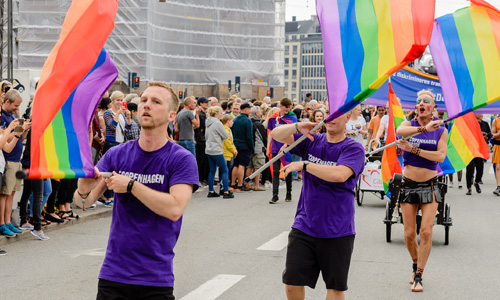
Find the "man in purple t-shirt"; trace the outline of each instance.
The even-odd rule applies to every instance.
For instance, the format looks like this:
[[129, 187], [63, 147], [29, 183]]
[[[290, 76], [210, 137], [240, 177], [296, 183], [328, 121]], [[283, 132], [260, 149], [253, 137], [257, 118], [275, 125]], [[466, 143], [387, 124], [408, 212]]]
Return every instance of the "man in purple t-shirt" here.
[[[96, 179], [79, 179], [74, 202], [83, 207], [92, 205], [107, 188], [115, 192], [112, 221], [106, 254], [99, 277], [98, 292], [97, 299], [174, 299], [173, 292], [174, 277], [173, 272], [173, 251], [180, 233], [183, 213], [191, 198], [192, 193], [198, 188], [198, 176], [195, 158], [189, 151], [167, 139], [168, 124], [175, 118], [179, 102], [175, 92], [167, 85], [161, 82], [150, 82], [147, 88], [142, 95], [138, 109], [139, 121], [142, 127], [139, 139], [112, 147], [96, 165]], [[101, 172], [112, 172], [112, 176], [104, 180]]]
[[310, 131], [317, 123], [298, 123], [279, 126], [271, 132], [272, 138], [282, 143], [291, 144], [301, 136], [300, 132], [308, 137], [290, 152], [301, 157], [303, 161], [293, 162], [281, 169], [287, 174], [296, 171], [303, 171], [303, 184], [295, 218], [289, 237], [283, 282], [286, 286], [286, 292], [288, 299], [304, 299], [305, 295], [304, 285], [314, 288], [321, 270], [327, 289], [327, 299], [344, 299], [344, 292], [347, 288], [347, 279], [354, 242], [355, 231], [354, 220], [354, 188], [360, 174], [364, 167], [364, 150], [361, 144], [345, 136], [345, 125], [350, 117], [348, 113], [326, 124], [327, 133], [311, 135]]

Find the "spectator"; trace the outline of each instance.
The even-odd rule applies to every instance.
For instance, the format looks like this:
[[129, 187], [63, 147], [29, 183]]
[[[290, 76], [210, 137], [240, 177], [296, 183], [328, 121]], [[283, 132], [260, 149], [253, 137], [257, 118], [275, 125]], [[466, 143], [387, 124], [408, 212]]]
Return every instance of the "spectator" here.
[[[235, 145], [238, 153], [235, 159], [232, 172], [231, 185], [232, 189], [238, 192], [248, 191], [243, 181], [244, 172], [245, 168], [249, 165], [254, 146], [252, 126], [252, 122], [249, 118], [250, 110], [250, 106], [247, 102], [240, 105], [241, 113], [235, 118], [232, 130]], [[236, 179], [238, 184], [236, 186]]]
[[11, 82], [7, 80], [4, 80], [0, 82], [1, 89], [0, 92], [0, 105], [3, 105], [4, 101], [5, 93], [11, 89], [12, 89], [12, 84]]
[[[292, 101], [288, 98], [282, 98], [280, 101], [280, 108], [279, 112], [270, 117], [268, 121], [267, 128], [270, 131], [279, 126], [286, 124], [297, 123], [297, 118], [295, 114], [289, 111], [292, 107]], [[278, 203], [279, 199], [278, 193], [279, 189], [280, 180], [279, 178], [281, 161], [279, 159], [273, 163], [273, 182], [272, 180], [273, 187], [273, 197], [269, 203], [272, 204]], [[268, 138], [267, 148], [266, 155], [271, 158], [270, 154], [274, 157], [277, 155], [284, 144], [270, 138]], [[288, 202], [292, 200], [292, 173], [285, 177], [286, 185], [286, 196], [285, 201]]]
[[362, 114], [365, 120], [366, 124], [368, 124], [370, 122], [372, 113], [371, 108], [369, 105], [364, 105], [364, 109], [362, 110]]
[[[231, 180], [231, 172], [233, 161], [237, 154], [237, 151], [233, 141], [233, 137], [232, 135], [231, 128], [233, 125], [233, 117], [229, 114], [225, 114], [221, 119], [222, 125], [223, 123], [224, 128], [228, 134], [228, 138], [223, 141], [223, 154], [226, 161], [228, 172], [228, 182], [232, 181]], [[220, 191], [224, 190], [222, 185], [220, 190]], [[222, 177], [219, 173], [219, 178], [223, 178]]]
[[111, 99], [108, 97], [103, 97], [100, 102], [98, 106], [98, 110], [99, 122], [102, 134], [105, 138], [106, 124], [103, 117], [105, 111], [106, 111], [111, 108]]
[[[261, 120], [262, 114], [259, 106], [255, 106], [250, 109], [251, 116], [250, 120], [252, 121], [253, 128], [254, 148], [253, 153], [251, 157], [250, 163], [247, 170], [247, 176], [249, 176], [258, 169], [262, 167], [266, 162], [266, 155], [265, 157], [267, 142], [267, 135], [266, 128], [262, 124]], [[265, 191], [265, 188], [260, 187], [259, 185], [261, 174], [258, 174], [254, 179], [254, 186], [253, 190], [258, 191]], [[247, 184], [247, 189], [251, 189], [249, 181]]]
[[179, 135], [179, 145], [180, 145], [190, 152], [196, 157], [196, 153], [194, 135], [194, 129], [199, 127], [200, 123], [200, 117], [201, 107], [196, 107], [196, 101], [193, 97], [189, 97], [184, 100], [184, 109], [178, 113], [176, 123], [176, 130]]
[[[323, 111], [319, 109], [317, 109], [313, 111], [312, 115], [311, 122], [318, 123], [322, 122], [325, 118], [325, 115]], [[320, 130], [319, 133], [326, 133], [326, 127], [327, 126], [323, 125]]]
[[137, 104], [133, 103], [128, 103], [127, 106], [127, 111], [125, 111], [125, 115], [128, 124], [130, 121], [130, 127], [125, 129], [125, 135], [127, 140], [135, 140], [139, 138], [140, 132], [140, 125], [133, 119], [136, 119], [137, 113]]
[[98, 160], [99, 160], [102, 153], [102, 148], [104, 144], [105, 138], [103, 134], [103, 130], [101, 130], [101, 126], [98, 113], [98, 108], [94, 113], [91, 126], [92, 134], [91, 150], [92, 160], [94, 165], [97, 164]]
[[[378, 131], [382, 117], [385, 115], [385, 107], [381, 106], [377, 106], [377, 115], [371, 119], [371, 120], [368, 126], [368, 132], [367, 143], [365, 147], [366, 152], [369, 148], [369, 144], [372, 140], [372, 138]], [[373, 146], [374, 145], [370, 146], [373, 147]]]
[[209, 102], [209, 106], [219, 106], [219, 102], [217, 98], [215, 97], [211, 97], [207, 99], [211, 102]]
[[[27, 137], [27, 132], [31, 127], [31, 122], [26, 120], [18, 132], [16, 131], [12, 137], [10, 132], [5, 133], [11, 139], [11, 143], [15, 143], [15, 146], [10, 151], [3, 149], [3, 155], [6, 162], [4, 177], [5, 181], [2, 185], [0, 192], [0, 232], [8, 237], [12, 237], [22, 232], [11, 223], [11, 216], [13, 203], [13, 199], [15, 192], [20, 190], [21, 186], [21, 179], [16, 178], [15, 173], [22, 168], [20, 162], [23, 149], [23, 145], [22, 141]], [[17, 122], [15, 114], [18, 110], [22, 100], [20, 93], [16, 90], [10, 89], [5, 94], [4, 102], [2, 106], [2, 121], [8, 128], [12, 122]]]
[[[482, 157], [477, 157], [472, 159], [468, 166], [466, 168], [466, 182], [468, 191], [467, 191], [466, 195], [472, 195], [472, 186], [473, 180], [474, 182], [474, 186], [478, 194], [482, 192], [479, 184], [482, 183], [482, 179], [484, 167], [484, 161]], [[483, 114], [475, 114], [477, 120], [480, 126], [483, 137], [487, 145], [491, 135], [491, 130], [488, 123], [483, 120]], [[474, 171], [475, 173], [475, 181], [474, 178]]]
[[305, 103], [303, 104], [308, 104], [312, 99], [312, 94], [310, 93], [306, 93], [306, 97], [305, 97], [303, 102]]
[[310, 118], [312, 117], [313, 110], [311, 106], [308, 104], [306, 104], [304, 108], [304, 110], [302, 110], [302, 114], [301, 118], [302, 122], [310, 122]]
[[194, 130], [195, 135], [196, 147], [196, 158], [198, 166], [198, 171], [200, 182], [202, 187], [206, 187], [208, 184], [208, 178], [209, 168], [208, 161], [207, 157], [205, 153], [206, 143], [205, 137], [206, 123], [205, 125], [206, 117], [206, 113], [208, 106], [209, 100], [204, 97], [200, 97], [197, 102], [198, 106], [200, 107], [199, 120], [199, 126]]
[[271, 98], [269, 96], [265, 96], [263, 99], [263, 103], [264, 103], [268, 105], [270, 105], [271, 101]]
[[223, 198], [234, 198], [233, 194], [229, 191], [228, 180], [228, 172], [227, 165], [223, 153], [223, 141], [229, 138], [228, 134], [220, 120], [222, 117], [222, 109], [217, 106], [213, 106], [207, 109], [209, 117], [206, 121], [206, 130], [205, 134], [206, 142], [206, 152], [210, 168], [208, 178], [209, 192], [207, 196], [209, 198], [221, 196], [214, 191], [214, 180], [217, 167], [219, 167], [220, 173], [220, 178], [223, 185], [224, 193], [220, 192]]
[[132, 102], [133, 99], [138, 98], [138, 94], [134, 93], [133, 93], [126, 95], [124, 99], [124, 100], [127, 104]]
[[228, 101], [222, 101], [221, 103], [221, 107], [223, 111], [223, 114], [226, 114], [228, 110]]
[[366, 135], [367, 131], [365, 118], [361, 116], [361, 107], [362, 106], [358, 105], [351, 110], [351, 115], [349, 120], [346, 124], [346, 132], [347, 136], [362, 144], [363, 144], [364, 140], [364, 136]]
[[233, 103], [232, 107], [231, 108], [231, 116], [232, 114], [233, 118], [235, 118], [239, 115], [241, 110], [240, 108], [241, 104], [239, 103]]

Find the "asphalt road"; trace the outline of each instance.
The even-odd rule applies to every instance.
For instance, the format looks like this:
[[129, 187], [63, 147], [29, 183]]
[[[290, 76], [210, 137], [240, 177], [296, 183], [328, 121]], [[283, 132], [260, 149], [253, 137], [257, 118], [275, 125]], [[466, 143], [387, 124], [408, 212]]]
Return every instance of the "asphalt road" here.
[[[403, 241], [403, 225], [397, 224], [392, 227], [392, 243], [386, 243], [383, 220], [386, 201], [366, 193], [363, 206], [356, 209], [356, 223], [357, 233], [349, 280], [349, 289], [346, 294], [347, 299], [498, 299], [495, 288], [498, 284], [500, 264], [498, 257], [500, 218], [500, 198], [491, 194], [495, 187], [490, 163], [486, 168], [482, 194], [465, 195], [466, 189], [450, 188], [445, 201], [450, 204], [453, 223], [450, 232], [450, 245], [444, 246], [444, 227], [438, 224], [434, 228], [433, 249], [424, 274], [424, 293], [412, 294], [408, 282], [411, 270], [411, 261]], [[176, 281], [174, 293], [180, 300], [277, 299], [286, 299], [280, 277], [284, 267], [286, 235], [293, 220], [301, 183], [294, 181], [293, 202], [274, 205], [267, 204], [271, 196], [271, 191], [238, 194], [235, 199], [207, 199], [205, 191], [195, 194], [184, 216], [182, 231], [176, 249], [175, 266]], [[109, 232], [110, 217], [104, 217], [49, 232], [50, 241], [28, 239], [2, 246], [9, 254], [0, 258], [0, 299], [95, 299], [98, 273], [102, 262]], [[320, 276], [316, 290], [306, 289], [306, 299], [324, 299], [324, 285]]]

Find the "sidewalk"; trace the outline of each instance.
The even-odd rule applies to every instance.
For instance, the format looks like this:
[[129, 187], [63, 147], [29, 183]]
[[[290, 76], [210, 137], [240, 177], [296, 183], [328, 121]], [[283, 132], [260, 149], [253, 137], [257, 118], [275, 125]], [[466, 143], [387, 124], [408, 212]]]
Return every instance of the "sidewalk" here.
[[[72, 208], [74, 213], [79, 215], [81, 217], [78, 219], [72, 219], [63, 223], [58, 223], [52, 222], [52, 224], [43, 227], [42, 229], [45, 233], [49, 233], [56, 230], [69, 226], [96, 219], [108, 217], [112, 215], [112, 208], [107, 208], [101, 203], [97, 201], [97, 205], [96, 209], [89, 209], [85, 212], [81, 209], [72, 204]], [[24, 231], [24, 233], [12, 238], [8, 238], [4, 236], [0, 236], [0, 246], [13, 243], [18, 241], [30, 239], [37, 239], [28, 231]], [[13, 210], [12, 217], [15, 222], [13, 223], [18, 223], [19, 219], [19, 211], [17, 208]], [[17, 204], [16, 198], [13, 203]]]

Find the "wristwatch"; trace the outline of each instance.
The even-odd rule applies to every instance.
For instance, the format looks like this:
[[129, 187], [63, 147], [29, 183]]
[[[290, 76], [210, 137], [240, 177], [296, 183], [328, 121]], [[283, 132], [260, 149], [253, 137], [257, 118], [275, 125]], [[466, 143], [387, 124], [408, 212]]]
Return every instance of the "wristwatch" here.
[[303, 161], [303, 170], [306, 171], [307, 166], [310, 162], [306, 160], [307, 161]]

